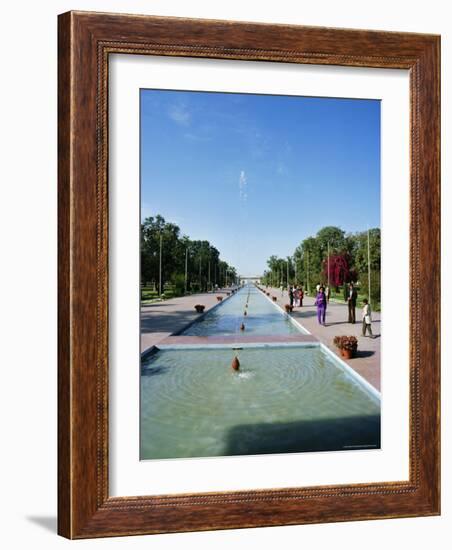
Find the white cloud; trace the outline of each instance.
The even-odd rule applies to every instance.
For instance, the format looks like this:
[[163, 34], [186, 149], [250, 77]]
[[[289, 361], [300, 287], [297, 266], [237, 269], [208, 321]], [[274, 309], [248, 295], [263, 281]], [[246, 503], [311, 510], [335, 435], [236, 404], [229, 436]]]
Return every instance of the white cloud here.
[[175, 122], [180, 125], [185, 126], [189, 126], [191, 122], [191, 114], [184, 104], [175, 104], [170, 107], [168, 113], [170, 118]]

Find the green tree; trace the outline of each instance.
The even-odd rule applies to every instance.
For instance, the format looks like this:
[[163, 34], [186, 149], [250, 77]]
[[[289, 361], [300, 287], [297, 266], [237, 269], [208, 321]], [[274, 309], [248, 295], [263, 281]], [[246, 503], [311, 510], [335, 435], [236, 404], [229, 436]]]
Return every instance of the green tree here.
[[280, 259], [275, 255], [273, 255], [267, 260], [267, 264], [270, 270], [269, 273], [269, 284], [273, 286], [279, 286], [280, 282], [280, 276], [279, 272], [280, 266]]
[[177, 260], [176, 254], [180, 230], [178, 226], [174, 224], [165, 222], [165, 220], [162, 216], [158, 215], [155, 217], [149, 217], [144, 220], [141, 227], [141, 273], [142, 281], [145, 282], [152, 280], [158, 284], [160, 277], [160, 250], [162, 259], [161, 265], [162, 269], [162, 289], [164, 288], [165, 282], [169, 281], [176, 268]]
[[[289, 279], [292, 283], [295, 279], [295, 270], [297, 284], [303, 283], [305, 290], [312, 291], [316, 284], [326, 282], [328, 249], [331, 257], [342, 257], [347, 258], [347, 280], [360, 281], [362, 292], [368, 292], [368, 286], [367, 231], [347, 234], [337, 226], [327, 226], [320, 229], [315, 236], [310, 236], [304, 239], [296, 248], [290, 261]], [[372, 302], [380, 301], [380, 262], [381, 255], [380, 230], [376, 228], [370, 230], [371, 282]], [[273, 284], [287, 283], [287, 260], [273, 255], [266, 261], [269, 269], [264, 275], [267, 281]]]
[[190, 291], [204, 291], [212, 288], [215, 283], [224, 285], [227, 277], [229, 282], [234, 282], [237, 277], [235, 269], [220, 260], [220, 252], [206, 240], [192, 240], [186, 235], [180, 237], [180, 229], [177, 225], [166, 222], [162, 216], [147, 217], [141, 225], [141, 279], [143, 283], [154, 282], [158, 287], [160, 276], [160, 266], [161, 264], [162, 290], [167, 283], [171, 283], [174, 294], [182, 294], [186, 289]]
[[[355, 268], [357, 272], [360, 284], [361, 292], [370, 298], [371, 302], [374, 306], [380, 303], [381, 299], [381, 279], [380, 275], [381, 263], [381, 232], [379, 228], [374, 228], [367, 231], [356, 233], [354, 237], [356, 243], [354, 256], [355, 264]], [[370, 277], [371, 291], [369, 297], [369, 265], [370, 267]], [[368, 259], [368, 244], [369, 242], [370, 260], [370, 265]]]
[[316, 242], [319, 252], [322, 256], [326, 257], [327, 252], [329, 243], [330, 252], [340, 253], [344, 251], [345, 247], [345, 232], [339, 228], [334, 226], [328, 226], [323, 228], [318, 231], [315, 238]]
[[[355, 246], [354, 256], [355, 260], [355, 267], [361, 279], [362, 274], [366, 274], [368, 267], [368, 231], [365, 231], [354, 234]], [[381, 233], [379, 228], [374, 228], [369, 230], [370, 258], [370, 266], [371, 270], [380, 270], [381, 264]]]

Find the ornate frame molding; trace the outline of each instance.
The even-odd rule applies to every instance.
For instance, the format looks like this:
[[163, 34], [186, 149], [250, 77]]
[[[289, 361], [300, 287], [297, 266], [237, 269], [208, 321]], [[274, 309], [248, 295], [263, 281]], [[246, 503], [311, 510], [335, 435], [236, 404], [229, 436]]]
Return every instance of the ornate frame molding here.
[[[430, 304], [439, 302], [439, 201], [439, 36], [426, 35], [157, 17], [71, 12], [59, 16], [59, 413], [59, 534], [72, 538], [263, 526], [439, 514], [439, 313]], [[410, 303], [410, 481], [182, 495], [165, 495], [142, 497], [108, 497], [108, 60], [110, 54], [162, 55], [408, 69], [410, 73], [411, 140]], [[421, 292], [421, 284], [429, 289], [429, 295]]]

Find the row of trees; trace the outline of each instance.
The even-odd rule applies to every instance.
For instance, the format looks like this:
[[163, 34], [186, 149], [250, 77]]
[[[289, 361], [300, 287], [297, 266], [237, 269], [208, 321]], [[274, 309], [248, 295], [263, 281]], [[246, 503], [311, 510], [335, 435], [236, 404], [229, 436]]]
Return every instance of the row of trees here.
[[380, 302], [381, 237], [379, 228], [374, 228], [367, 231], [347, 234], [338, 227], [328, 226], [319, 230], [316, 235], [305, 239], [297, 246], [292, 256], [283, 259], [273, 255], [267, 260], [268, 270], [264, 272], [263, 283], [275, 286], [294, 284], [303, 284], [308, 293], [319, 283], [327, 284], [328, 279], [331, 287], [337, 291], [345, 284], [351, 282], [358, 283], [363, 294], [369, 295], [369, 266], [370, 274], [371, 302], [376, 303]]
[[221, 287], [236, 282], [237, 276], [236, 269], [220, 259], [220, 252], [207, 241], [191, 240], [187, 235], [181, 235], [180, 228], [175, 224], [167, 222], [161, 215], [146, 218], [141, 225], [141, 281], [145, 284], [155, 284], [160, 295], [168, 282], [172, 285], [174, 293], [181, 295], [187, 292], [196, 292], [210, 290], [217, 284]]

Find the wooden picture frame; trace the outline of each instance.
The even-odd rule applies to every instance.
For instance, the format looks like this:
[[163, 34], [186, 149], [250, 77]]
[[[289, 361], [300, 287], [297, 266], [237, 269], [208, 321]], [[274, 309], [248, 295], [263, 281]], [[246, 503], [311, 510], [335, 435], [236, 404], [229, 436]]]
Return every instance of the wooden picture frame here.
[[[440, 38], [434, 35], [325, 28], [80, 12], [69, 12], [59, 16], [58, 191], [59, 226], [58, 267], [59, 314], [58, 319], [58, 533], [69, 538], [81, 538], [387, 518], [436, 515], [440, 513], [440, 147]], [[110, 497], [108, 489], [108, 108], [108, 55], [115, 53], [196, 57], [379, 68], [409, 69], [411, 118], [410, 181], [410, 431], [409, 481], [196, 494]]]

